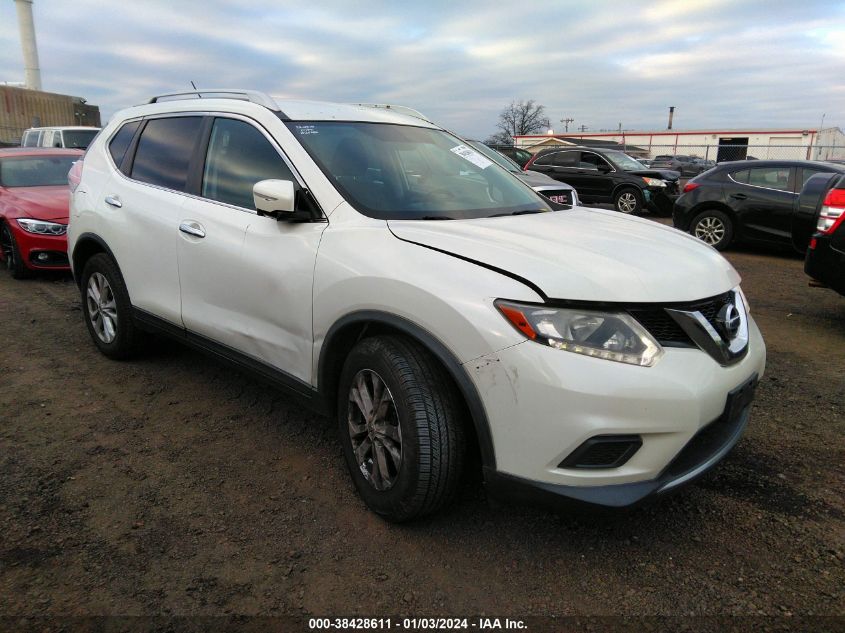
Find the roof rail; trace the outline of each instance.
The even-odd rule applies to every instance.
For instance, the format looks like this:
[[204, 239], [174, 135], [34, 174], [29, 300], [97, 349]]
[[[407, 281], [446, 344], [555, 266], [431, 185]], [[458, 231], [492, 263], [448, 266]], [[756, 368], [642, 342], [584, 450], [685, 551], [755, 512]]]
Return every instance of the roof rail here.
[[271, 97], [264, 93], [259, 91], [231, 89], [205, 89], [201, 90], [196, 90], [158, 95], [151, 98], [147, 103], [151, 104], [165, 101], [176, 100], [186, 98], [215, 98], [234, 99], [246, 101], [263, 106], [273, 111], [279, 111], [279, 106]]
[[409, 107], [400, 105], [386, 104], [362, 103], [355, 103], [351, 105], [372, 108], [393, 110], [398, 113], [417, 118], [429, 123], [433, 123], [430, 119], [418, 111]]

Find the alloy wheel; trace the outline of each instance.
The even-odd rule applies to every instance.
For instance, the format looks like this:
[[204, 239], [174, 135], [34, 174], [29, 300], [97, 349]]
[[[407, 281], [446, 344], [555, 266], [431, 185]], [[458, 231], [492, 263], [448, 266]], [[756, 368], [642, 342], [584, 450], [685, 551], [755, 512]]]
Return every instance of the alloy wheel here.
[[113, 342], [117, 335], [117, 309], [115, 295], [108, 281], [104, 275], [95, 271], [89, 278], [86, 291], [86, 299], [89, 318], [95, 332], [100, 340], [107, 344]]
[[402, 441], [401, 428], [395, 403], [389, 389], [378, 374], [368, 369], [362, 369], [355, 375], [349, 392], [348, 427], [354, 455], [362, 474], [372, 487], [379, 491], [389, 490], [397, 480], [402, 462]]
[[619, 211], [628, 214], [633, 213], [637, 207], [637, 198], [632, 192], [624, 192], [619, 197], [617, 201], [617, 207]]
[[700, 220], [696, 226], [694, 233], [697, 238], [712, 246], [718, 244], [725, 237], [726, 228], [723, 222], [718, 217], [705, 217]]
[[0, 248], [3, 254], [6, 267], [9, 270], [13, 270], [15, 266], [15, 250], [11, 233], [8, 227], [4, 225], [0, 229]]

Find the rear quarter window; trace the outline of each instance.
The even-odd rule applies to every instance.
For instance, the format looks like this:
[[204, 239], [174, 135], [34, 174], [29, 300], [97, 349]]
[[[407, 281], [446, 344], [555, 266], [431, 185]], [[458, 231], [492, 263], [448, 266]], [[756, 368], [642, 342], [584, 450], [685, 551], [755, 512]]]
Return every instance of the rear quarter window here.
[[132, 121], [124, 124], [112, 138], [109, 144], [109, 152], [115, 164], [119, 169], [125, 156], [132, 139], [140, 125], [140, 121]]

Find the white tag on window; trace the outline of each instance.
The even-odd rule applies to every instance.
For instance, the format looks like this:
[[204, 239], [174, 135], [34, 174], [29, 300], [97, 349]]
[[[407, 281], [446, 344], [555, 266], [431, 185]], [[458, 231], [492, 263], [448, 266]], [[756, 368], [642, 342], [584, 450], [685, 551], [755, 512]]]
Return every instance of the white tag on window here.
[[479, 167], [481, 169], [485, 169], [494, 163], [493, 162], [471, 148], [462, 144], [451, 149], [450, 151]]

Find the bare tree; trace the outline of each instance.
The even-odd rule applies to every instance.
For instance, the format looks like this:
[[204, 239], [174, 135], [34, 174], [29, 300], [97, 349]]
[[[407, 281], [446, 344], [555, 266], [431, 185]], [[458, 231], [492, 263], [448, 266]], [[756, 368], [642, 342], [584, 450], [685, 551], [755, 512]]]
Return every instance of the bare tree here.
[[526, 101], [514, 101], [500, 113], [497, 126], [500, 130], [487, 140], [501, 144], [512, 144], [514, 136], [530, 134], [549, 128], [550, 122], [545, 113], [545, 107], [530, 99]]

